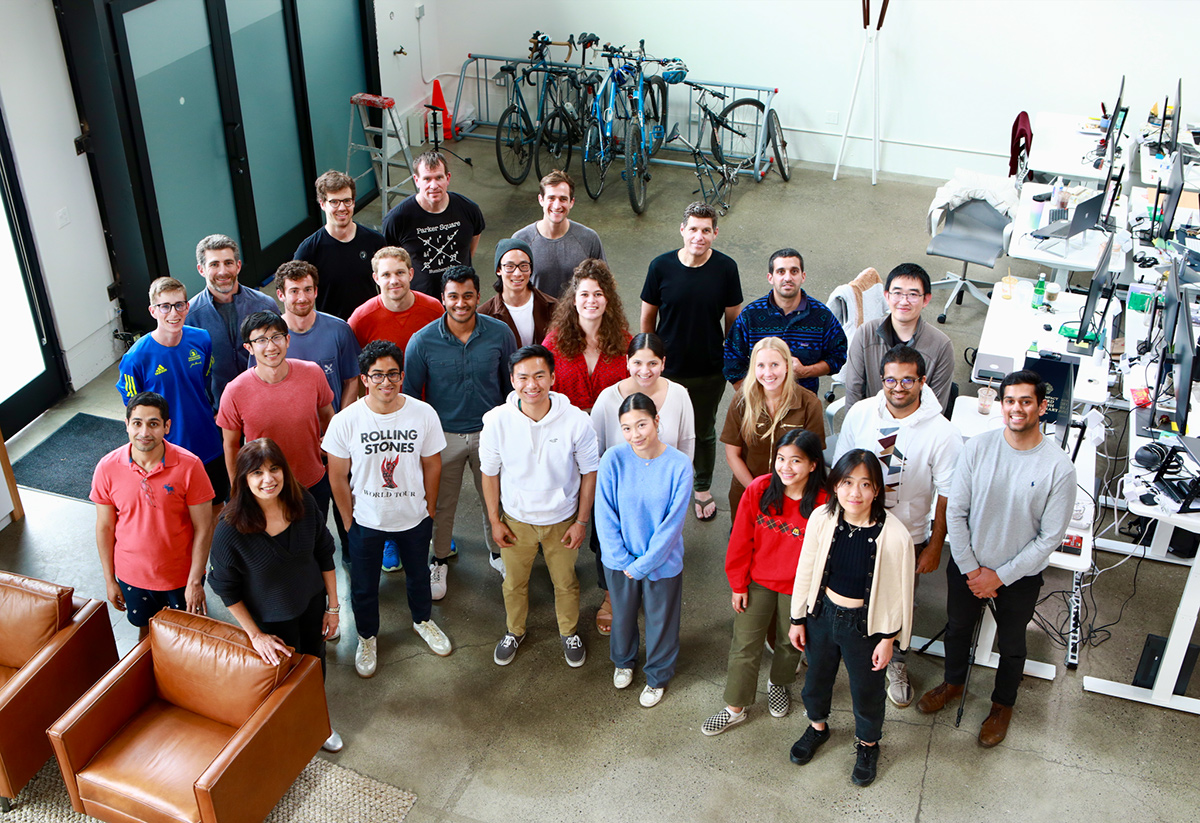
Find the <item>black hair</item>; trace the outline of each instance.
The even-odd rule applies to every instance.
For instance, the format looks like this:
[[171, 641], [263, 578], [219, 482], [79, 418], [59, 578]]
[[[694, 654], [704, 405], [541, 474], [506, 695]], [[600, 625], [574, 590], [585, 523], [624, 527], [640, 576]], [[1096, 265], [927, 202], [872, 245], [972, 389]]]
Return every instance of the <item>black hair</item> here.
[[643, 393], [636, 392], [626, 397], [619, 406], [618, 413], [618, 419], [627, 413], [633, 411], [643, 411], [648, 413], [651, 418], [657, 417], [658, 411], [656, 406], [651, 398]]
[[1000, 384], [998, 395], [1002, 402], [1007, 386], [1022, 384], [1030, 384], [1035, 386], [1036, 397], [1039, 404], [1045, 400], [1047, 391], [1047, 384], [1036, 371], [1029, 369], [1023, 369], [1008, 373]]
[[889, 290], [894, 279], [902, 277], [920, 280], [923, 294], [930, 294], [932, 289], [931, 279], [926, 270], [918, 264], [912, 263], [902, 263], [891, 270], [887, 276], [885, 283], [885, 291]]
[[404, 354], [401, 348], [391, 340], [376, 339], [371, 341], [363, 348], [358, 356], [357, 360], [361, 375], [367, 375], [371, 367], [380, 359], [389, 357], [395, 360], [402, 372], [404, 365]]
[[768, 263], [768, 273], [773, 271], [774, 262], [779, 258], [794, 257], [798, 259], [800, 263], [800, 268], [802, 272], [804, 269], [803, 257], [799, 251], [793, 248], [787, 247], [778, 250], [770, 255]]
[[644, 349], [648, 349], [660, 360], [665, 359], [666, 354], [665, 347], [660, 337], [653, 332], [649, 333], [642, 332], [637, 334], [632, 337], [627, 349], [627, 356], [631, 357], [638, 351]]
[[[818, 494], [826, 482], [826, 468], [819, 438], [808, 430], [798, 428], [787, 431], [775, 446], [775, 457], [783, 446], [790, 446], [798, 449], [815, 465], [808, 479], [800, 502], [800, 515], [807, 519], [815, 507]], [[773, 459], [771, 480], [760, 498], [759, 507], [763, 514], [781, 516], [783, 512], [784, 484], [775, 470]]]
[[471, 280], [477, 293], [480, 289], [480, 280], [474, 268], [470, 266], [457, 265], [450, 268], [443, 272], [441, 280], [441, 293], [444, 295], [446, 288], [450, 282], [463, 283]]
[[828, 506], [831, 513], [840, 518], [844, 515], [836, 493], [837, 486], [859, 465], [866, 467], [871, 482], [875, 489], [875, 495], [870, 507], [870, 516], [872, 523], [882, 523], [886, 516], [883, 471], [878, 457], [873, 453], [864, 449], [852, 449], [842, 456], [831, 469], [827, 480]]
[[529, 359], [541, 359], [545, 361], [552, 375], [555, 369], [554, 355], [548, 348], [540, 344], [531, 344], [517, 349], [509, 357], [509, 365], [510, 377], [514, 375], [516, 367], [522, 362]]
[[135, 395], [129, 402], [126, 407], [126, 421], [128, 422], [131, 418], [133, 409], [137, 406], [145, 406], [157, 408], [159, 411], [162, 419], [165, 423], [170, 419], [169, 414], [169, 405], [165, 397], [156, 392], [150, 391], [144, 391]]
[[926, 363], [924, 358], [918, 350], [910, 346], [901, 344], [892, 347], [882, 356], [880, 364], [880, 375], [882, 376], [887, 365], [894, 363], [903, 364], [912, 364], [916, 366], [918, 379], [926, 377]]
[[271, 311], [259, 311], [249, 315], [241, 322], [240, 331], [243, 343], [250, 343], [250, 336], [255, 330], [264, 329], [288, 334], [289, 330], [286, 323], [278, 313]]

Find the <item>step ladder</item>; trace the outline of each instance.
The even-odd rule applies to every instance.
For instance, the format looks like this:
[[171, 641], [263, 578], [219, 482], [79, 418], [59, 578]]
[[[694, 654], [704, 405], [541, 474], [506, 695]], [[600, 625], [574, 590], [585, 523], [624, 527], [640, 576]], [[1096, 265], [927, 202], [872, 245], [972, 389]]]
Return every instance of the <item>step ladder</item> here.
[[[394, 98], [360, 92], [350, 97], [351, 105], [346, 173], [350, 173], [352, 157], [357, 150], [368, 152], [378, 188], [383, 200], [383, 215], [389, 212], [392, 198], [401, 199], [415, 192], [415, 186], [412, 182], [412, 168], [413, 162], [407, 137], [396, 117]], [[381, 126], [371, 125], [368, 109], [379, 109]], [[355, 143], [354, 136], [356, 117], [363, 132], [365, 143]], [[394, 175], [392, 169], [405, 169], [402, 174]], [[369, 172], [363, 172], [356, 180], [364, 176]], [[392, 182], [393, 177], [397, 178], [397, 182]]]

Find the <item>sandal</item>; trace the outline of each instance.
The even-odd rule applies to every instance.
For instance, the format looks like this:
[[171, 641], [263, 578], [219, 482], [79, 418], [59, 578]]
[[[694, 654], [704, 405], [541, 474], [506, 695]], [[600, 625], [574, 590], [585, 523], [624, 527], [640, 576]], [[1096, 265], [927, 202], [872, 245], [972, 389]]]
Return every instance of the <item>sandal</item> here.
[[612, 612], [610, 595], [606, 591], [604, 599], [598, 611], [596, 618], [596, 628], [601, 635], [607, 636], [611, 635], [612, 627]]
[[[716, 499], [710, 495], [708, 499], [701, 499], [696, 492], [693, 497], [693, 501], [695, 508], [695, 514], [698, 520], [702, 522], [708, 522], [714, 520], [717, 515]], [[712, 507], [712, 511], [708, 516], [704, 516], [703, 512], [710, 504]]]

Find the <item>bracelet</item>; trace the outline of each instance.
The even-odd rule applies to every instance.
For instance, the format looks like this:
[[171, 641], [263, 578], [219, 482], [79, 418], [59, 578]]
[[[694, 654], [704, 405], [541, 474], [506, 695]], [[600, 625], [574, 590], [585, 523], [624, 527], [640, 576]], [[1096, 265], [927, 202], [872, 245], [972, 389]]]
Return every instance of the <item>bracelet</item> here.
[[795, 626], [801, 626], [806, 624], [806, 618], [796, 618], [792, 617], [790, 620], [790, 625]]
[[340, 610], [340, 605], [333, 608], [326, 608], [325, 613], [335, 615], [339, 614]]
[[577, 519], [575, 522], [577, 525], [581, 525], [586, 526], [589, 524], [589, 521], [581, 521]]

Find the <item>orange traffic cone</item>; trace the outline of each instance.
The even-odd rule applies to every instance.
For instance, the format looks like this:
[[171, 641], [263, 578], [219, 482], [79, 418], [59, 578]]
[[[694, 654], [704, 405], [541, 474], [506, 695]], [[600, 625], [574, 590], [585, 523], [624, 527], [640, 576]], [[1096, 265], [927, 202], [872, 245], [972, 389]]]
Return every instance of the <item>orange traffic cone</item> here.
[[443, 131], [443, 140], [450, 141], [453, 137], [451, 119], [451, 113], [447, 107], [439, 80], [435, 79], [433, 82], [432, 99], [432, 105], [439, 107], [442, 111], [441, 119]]

